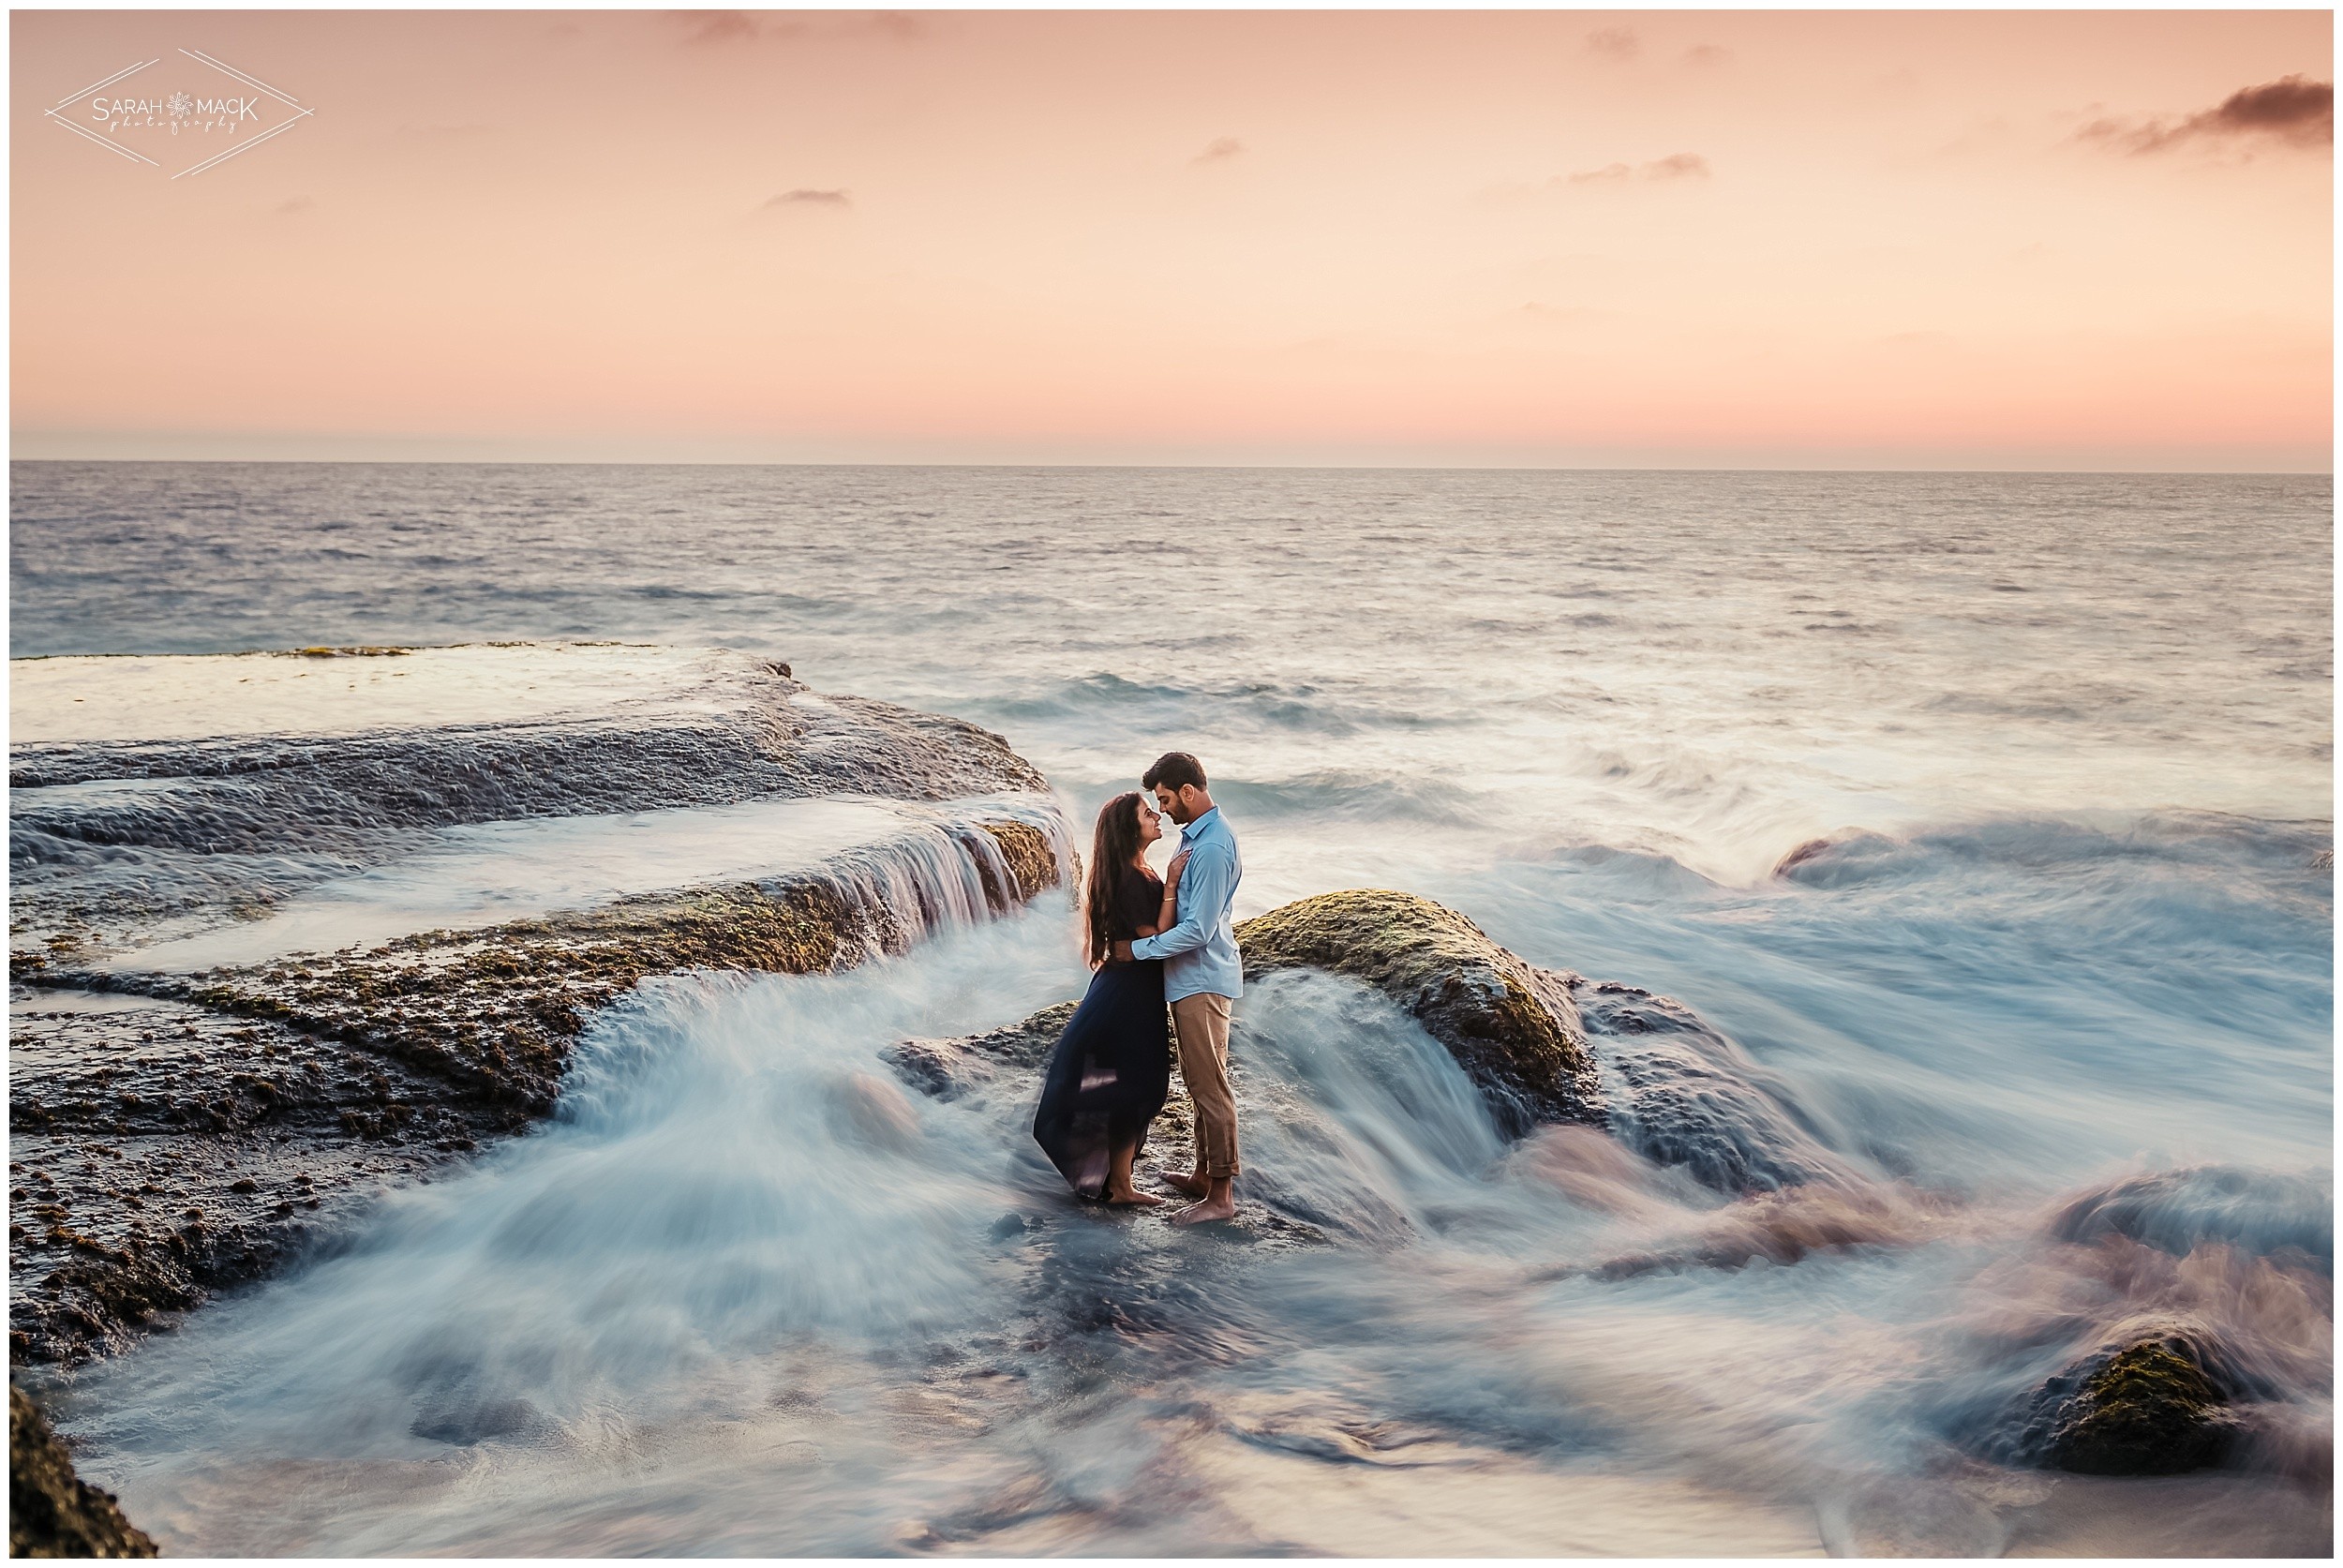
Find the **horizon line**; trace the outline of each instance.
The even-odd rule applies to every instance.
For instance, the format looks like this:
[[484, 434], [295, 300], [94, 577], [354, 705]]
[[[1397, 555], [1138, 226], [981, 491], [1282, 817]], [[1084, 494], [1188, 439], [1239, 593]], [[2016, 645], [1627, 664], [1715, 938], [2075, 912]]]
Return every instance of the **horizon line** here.
[[1695, 463], [1664, 464], [1553, 463], [1392, 463], [986, 460], [623, 458], [23, 456], [9, 454], [9, 464], [143, 464], [302, 467], [344, 466], [567, 468], [582, 467], [650, 468], [1013, 470], [1353, 472], [1515, 472], [2056, 475], [2124, 477], [2335, 477], [2332, 462], [2325, 468], [2169, 468], [1933, 466], [1890, 466]]

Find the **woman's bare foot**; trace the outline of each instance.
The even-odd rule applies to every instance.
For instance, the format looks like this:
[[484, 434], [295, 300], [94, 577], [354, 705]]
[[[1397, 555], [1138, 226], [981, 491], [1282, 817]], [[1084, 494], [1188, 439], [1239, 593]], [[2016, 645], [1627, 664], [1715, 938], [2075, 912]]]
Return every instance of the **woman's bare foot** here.
[[1110, 1206], [1155, 1206], [1164, 1200], [1137, 1191], [1134, 1184], [1132, 1167], [1140, 1141], [1134, 1139], [1115, 1146], [1111, 1152], [1111, 1163], [1104, 1186], [1103, 1200]]
[[1192, 1198], [1202, 1199], [1208, 1196], [1211, 1184], [1201, 1172], [1184, 1175], [1166, 1173], [1161, 1178], [1168, 1186]]

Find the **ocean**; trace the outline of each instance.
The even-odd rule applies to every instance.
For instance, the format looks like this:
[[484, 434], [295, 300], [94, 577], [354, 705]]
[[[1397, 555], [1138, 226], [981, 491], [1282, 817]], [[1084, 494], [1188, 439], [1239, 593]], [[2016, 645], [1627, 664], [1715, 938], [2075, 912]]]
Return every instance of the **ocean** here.
[[[82, 1378], [62, 1396], [92, 1472], [173, 1550], [213, 1552], [1590, 1553], [2323, 1551], [2332, 1418], [2332, 483], [2326, 476], [18, 463], [12, 466], [12, 656], [584, 639], [756, 650], [812, 684], [977, 722], [1041, 768], [1077, 829], [1166, 749], [1196, 753], [1246, 850], [1240, 918], [1334, 888], [1395, 887], [1449, 903], [1530, 962], [1671, 995], [1733, 1039], [1804, 1129], [1894, 1198], [1894, 1217], [1845, 1245], [1716, 1262], [1714, 1197], [1571, 1187], [1499, 1136], [1452, 1061], [1396, 1011], [1306, 975], [1247, 995], [1248, 1163], [1315, 1197], [1330, 1245], [1291, 1251], [1105, 1223], [1035, 1253], [1020, 1218], [1053, 1199], [1022, 1164], [1016, 1096], [922, 1108], [914, 1142], [857, 1141], [813, 1107], [895, 1038], [976, 1033], [1079, 993], [1082, 975], [1062, 909], [943, 933], [907, 955], [839, 975], [651, 986], [588, 1037], [556, 1122], [383, 1207], [364, 1237]], [[2150, 1481], [2054, 1476], [1987, 1463], [1958, 1440], [1963, 1416], [2034, 1374], [2010, 1343], [2173, 1317], [2209, 1325], [2257, 1374], [2276, 1438], [2226, 1470]], [[2054, 1243], [2073, 1197], [2146, 1180], [2184, 1233], [2155, 1270], [2095, 1274]], [[412, 1411], [449, 1381], [491, 1382], [535, 1422], [453, 1445]]]

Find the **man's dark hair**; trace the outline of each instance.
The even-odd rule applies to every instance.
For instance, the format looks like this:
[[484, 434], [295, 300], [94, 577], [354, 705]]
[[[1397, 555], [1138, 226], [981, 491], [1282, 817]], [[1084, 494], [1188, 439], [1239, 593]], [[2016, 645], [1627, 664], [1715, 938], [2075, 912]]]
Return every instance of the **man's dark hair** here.
[[1142, 777], [1142, 785], [1150, 791], [1161, 785], [1176, 793], [1184, 786], [1192, 785], [1201, 790], [1208, 788], [1204, 769], [1193, 754], [1183, 752], [1170, 752], [1159, 757]]

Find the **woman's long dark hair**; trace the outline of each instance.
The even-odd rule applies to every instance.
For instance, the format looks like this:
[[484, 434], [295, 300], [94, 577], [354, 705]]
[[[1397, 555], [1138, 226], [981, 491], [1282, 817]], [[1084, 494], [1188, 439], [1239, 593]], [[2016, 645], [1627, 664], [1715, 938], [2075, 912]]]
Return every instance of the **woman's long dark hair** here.
[[1137, 792], [1126, 792], [1108, 800], [1098, 813], [1085, 884], [1084, 905], [1089, 962], [1094, 968], [1103, 964], [1112, 952], [1112, 914], [1119, 884], [1126, 869], [1132, 865], [1140, 848], [1139, 808], [1142, 797]]

